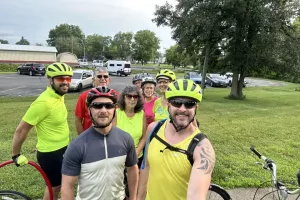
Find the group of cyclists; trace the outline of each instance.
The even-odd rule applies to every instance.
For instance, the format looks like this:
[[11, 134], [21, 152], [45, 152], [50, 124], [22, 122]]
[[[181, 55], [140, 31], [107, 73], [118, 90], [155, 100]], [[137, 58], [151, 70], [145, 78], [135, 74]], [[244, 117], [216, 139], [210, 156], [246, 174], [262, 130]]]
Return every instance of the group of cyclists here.
[[[110, 78], [106, 68], [95, 68], [93, 81], [95, 87], [80, 94], [75, 107], [75, 125], [78, 135], [73, 141], [69, 142], [70, 134], [67, 119], [68, 113], [64, 101], [64, 96], [68, 91], [73, 73], [71, 67], [63, 63], [53, 63], [47, 67], [46, 72], [49, 83], [47, 88], [30, 106], [15, 131], [12, 144], [12, 158], [17, 166], [21, 166], [29, 162], [21, 152], [22, 145], [26, 139], [31, 128], [35, 127], [37, 134], [37, 160], [51, 182], [55, 200], [61, 191], [61, 200], [74, 199], [92, 199], [141, 200], [206, 199], [215, 162], [215, 153], [211, 144], [205, 135], [200, 134], [199, 125], [195, 118], [199, 103], [202, 99], [201, 87], [191, 80], [177, 79], [173, 71], [166, 69], [160, 70], [155, 77], [138, 75], [134, 76], [132, 81], [133, 85], [126, 86], [120, 93], [109, 87]], [[50, 199], [49, 194], [45, 189], [44, 200]], [[73, 189], [78, 182], [77, 195]], [[160, 96], [156, 95], [155, 90], [158, 86]]]

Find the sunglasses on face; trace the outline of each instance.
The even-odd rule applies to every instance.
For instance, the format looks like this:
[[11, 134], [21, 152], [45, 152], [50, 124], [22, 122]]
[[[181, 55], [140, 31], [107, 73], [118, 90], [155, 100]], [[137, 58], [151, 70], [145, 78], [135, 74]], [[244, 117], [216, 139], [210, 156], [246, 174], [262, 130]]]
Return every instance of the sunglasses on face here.
[[126, 94], [125, 96], [129, 99], [135, 98], [133, 99], [138, 99], [139, 95], [134, 95]]
[[62, 83], [64, 82], [71, 83], [71, 77], [56, 77], [54, 78], [57, 82]]
[[97, 109], [107, 108], [105, 109], [111, 109], [115, 108], [115, 104], [111, 103], [100, 103], [96, 102], [98, 103], [93, 103], [89, 106], [92, 108]]
[[180, 108], [183, 104], [185, 108], [188, 109], [194, 108], [197, 104], [197, 102], [193, 101], [176, 100], [175, 100], [170, 100], [169, 103], [173, 106], [177, 108]]
[[97, 75], [96, 77], [100, 79], [105, 78], [103, 79], [108, 79], [110, 77], [107, 75]]

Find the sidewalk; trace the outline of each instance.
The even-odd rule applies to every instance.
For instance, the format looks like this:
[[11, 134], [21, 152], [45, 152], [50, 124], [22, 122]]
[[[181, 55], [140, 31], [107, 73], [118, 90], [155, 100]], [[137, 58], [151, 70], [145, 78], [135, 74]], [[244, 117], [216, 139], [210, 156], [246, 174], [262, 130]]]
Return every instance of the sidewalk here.
[[[258, 188], [240, 188], [236, 189], [232, 189], [226, 190], [230, 195], [232, 199], [233, 200], [253, 200], [254, 195], [257, 189]], [[259, 189], [254, 200], [260, 200], [263, 196], [272, 191], [272, 189], [270, 188], [263, 188]], [[270, 194], [266, 196], [263, 200], [279, 200], [278, 196], [276, 196], [277, 194], [278, 193], [274, 193], [272, 194], [276, 194], [274, 198], [273, 199], [273, 195]], [[297, 195], [290, 195], [287, 200], [297, 200], [295, 199], [299, 196]], [[300, 200], [300, 197], [299, 198]]]

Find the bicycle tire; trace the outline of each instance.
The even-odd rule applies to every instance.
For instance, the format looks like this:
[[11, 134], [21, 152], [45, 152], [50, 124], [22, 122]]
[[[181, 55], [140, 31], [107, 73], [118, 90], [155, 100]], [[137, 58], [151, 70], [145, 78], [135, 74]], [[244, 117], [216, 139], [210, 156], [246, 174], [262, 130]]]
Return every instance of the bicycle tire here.
[[31, 198], [24, 194], [19, 192], [8, 190], [1, 190], [0, 193], [0, 200], [31, 200]]
[[207, 195], [207, 200], [231, 200], [231, 198], [229, 194], [221, 187], [217, 185], [213, 184], [211, 184], [209, 188], [209, 191]]

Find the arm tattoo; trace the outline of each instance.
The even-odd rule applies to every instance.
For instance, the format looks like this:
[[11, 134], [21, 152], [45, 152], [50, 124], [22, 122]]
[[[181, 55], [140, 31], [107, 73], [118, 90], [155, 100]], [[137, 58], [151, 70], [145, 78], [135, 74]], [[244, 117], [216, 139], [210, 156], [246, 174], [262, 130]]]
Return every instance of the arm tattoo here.
[[213, 170], [215, 162], [215, 154], [213, 149], [210, 143], [207, 139], [205, 139], [200, 142], [199, 142], [197, 146], [200, 148], [200, 167], [196, 168], [202, 170], [203, 170], [205, 174], [211, 174]]

